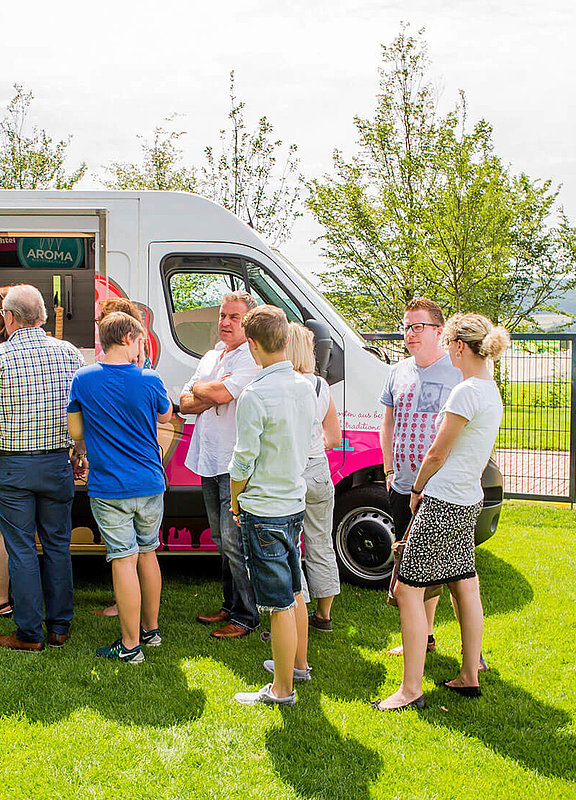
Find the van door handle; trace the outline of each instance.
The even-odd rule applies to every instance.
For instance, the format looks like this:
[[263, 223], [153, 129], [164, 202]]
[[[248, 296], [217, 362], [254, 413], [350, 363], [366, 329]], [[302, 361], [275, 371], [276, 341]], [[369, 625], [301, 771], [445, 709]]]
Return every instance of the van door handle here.
[[66, 275], [64, 281], [64, 304], [66, 319], [70, 320], [73, 316], [72, 301], [72, 283], [73, 279], [71, 275]]

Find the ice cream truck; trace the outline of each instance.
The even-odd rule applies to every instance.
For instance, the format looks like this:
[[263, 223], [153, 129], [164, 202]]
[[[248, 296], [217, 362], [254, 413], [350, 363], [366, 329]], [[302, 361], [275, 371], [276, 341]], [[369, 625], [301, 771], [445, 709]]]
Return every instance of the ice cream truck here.
[[[140, 306], [147, 326], [150, 356], [176, 406], [184, 383], [189, 379], [202, 355], [216, 343], [220, 299], [226, 292], [246, 288], [258, 301], [282, 307], [290, 319], [310, 327], [315, 335], [318, 371], [329, 383], [343, 429], [343, 444], [328, 454], [336, 495], [333, 531], [336, 552], [343, 577], [375, 588], [385, 584], [392, 567], [393, 528], [384, 478], [378, 432], [381, 420], [380, 393], [389, 366], [339, 315], [314, 284], [237, 217], [211, 201], [195, 195], [169, 192], [0, 191], [0, 285], [30, 283], [42, 291], [48, 312], [47, 332], [76, 344], [89, 363], [100, 357], [95, 321], [101, 301], [113, 297], [128, 297]], [[159, 553], [216, 553], [207, 524], [199, 477], [184, 466], [196, 418], [176, 412], [171, 422], [159, 427], [159, 443], [169, 484], [159, 546]], [[77, 485], [73, 514], [72, 552], [100, 552], [105, 550], [90, 512], [85, 485]], [[495, 531], [502, 502], [502, 478], [494, 463], [484, 473], [485, 506], [477, 532], [477, 540], [485, 540]]]

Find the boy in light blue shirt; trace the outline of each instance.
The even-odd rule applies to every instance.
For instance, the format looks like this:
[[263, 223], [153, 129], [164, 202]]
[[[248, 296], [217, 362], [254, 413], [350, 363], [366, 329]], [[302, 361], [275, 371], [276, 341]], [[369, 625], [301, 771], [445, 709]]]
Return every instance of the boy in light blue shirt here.
[[261, 306], [247, 313], [243, 323], [253, 359], [264, 368], [241, 394], [237, 404], [237, 439], [230, 466], [232, 512], [241, 528], [245, 556], [259, 611], [270, 611], [273, 660], [263, 662], [265, 669], [274, 674], [274, 680], [257, 692], [242, 692], [234, 698], [244, 704], [294, 705], [293, 681], [310, 680], [310, 671], [307, 660], [308, 617], [302, 594], [300, 558], [300, 542], [305, 505], [306, 484], [302, 476], [307, 462], [315, 419], [316, 398], [311, 383], [294, 371], [285, 354], [289, 328], [285, 313], [274, 306]]

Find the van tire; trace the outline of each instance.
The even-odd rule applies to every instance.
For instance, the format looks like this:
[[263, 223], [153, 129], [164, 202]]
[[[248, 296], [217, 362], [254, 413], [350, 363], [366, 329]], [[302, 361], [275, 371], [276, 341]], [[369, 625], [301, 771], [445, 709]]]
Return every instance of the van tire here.
[[336, 498], [333, 520], [333, 534], [334, 546], [341, 577], [348, 582], [371, 588], [380, 589], [388, 586], [393, 566], [393, 554], [392, 545], [395, 540], [393, 522], [388, 494], [384, 486], [373, 484], [354, 487]]

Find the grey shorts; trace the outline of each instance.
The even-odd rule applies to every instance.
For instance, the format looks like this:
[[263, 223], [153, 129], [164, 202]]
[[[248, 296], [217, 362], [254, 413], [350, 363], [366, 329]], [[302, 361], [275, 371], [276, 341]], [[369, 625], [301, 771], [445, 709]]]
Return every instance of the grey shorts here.
[[90, 498], [91, 509], [105, 543], [107, 551], [106, 560], [109, 561], [143, 552], [149, 552], [157, 549], [159, 545], [159, 532], [163, 517], [164, 495], [160, 494], [133, 498]]

